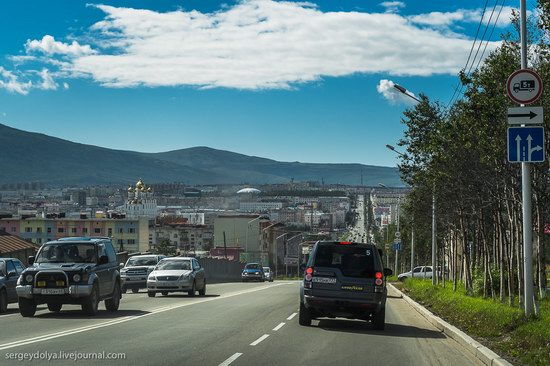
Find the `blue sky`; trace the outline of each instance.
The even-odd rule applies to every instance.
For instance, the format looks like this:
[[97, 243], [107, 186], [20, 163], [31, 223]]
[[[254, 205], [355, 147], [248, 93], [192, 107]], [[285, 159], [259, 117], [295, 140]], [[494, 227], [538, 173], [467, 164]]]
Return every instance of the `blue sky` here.
[[[99, 3], [75, 0], [49, 2], [37, 0], [0, 1], [0, 123], [19, 129], [42, 133], [76, 142], [123, 150], [158, 152], [198, 146], [205, 146], [283, 161], [360, 163], [393, 167], [397, 162], [395, 154], [385, 148], [385, 144], [395, 144], [402, 135], [401, 112], [413, 101], [393, 91], [392, 82], [402, 85], [415, 94], [422, 92], [446, 105], [457, 82], [456, 74], [465, 64], [486, 1], [346, 1], [279, 2], [268, 0], [230, 1], [191, 0], [185, 1], [106, 1]], [[488, 48], [493, 50], [498, 44], [499, 34], [509, 29], [510, 6], [518, 6], [519, 2], [506, 1]], [[490, 0], [486, 20], [496, 1]]]

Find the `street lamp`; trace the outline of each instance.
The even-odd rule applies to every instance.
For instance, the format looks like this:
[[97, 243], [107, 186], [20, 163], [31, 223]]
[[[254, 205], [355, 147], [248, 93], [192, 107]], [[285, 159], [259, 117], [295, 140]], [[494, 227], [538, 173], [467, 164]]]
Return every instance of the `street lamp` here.
[[248, 233], [250, 228], [250, 224], [255, 221], [260, 219], [262, 217], [260, 214], [259, 216], [247, 222], [247, 229], [245, 239], [245, 251], [247, 258], [247, 262], [248, 260]]
[[[436, 215], [435, 204], [436, 206], [435, 195], [435, 181], [432, 190], [432, 285], [436, 285], [437, 276], [436, 275]], [[413, 94], [408, 93], [407, 89], [397, 84], [394, 84], [394, 88], [405, 95], [419, 102], [421, 101], [412, 95]], [[394, 147], [390, 145], [386, 145], [387, 148], [397, 153], [402, 156], [405, 155], [396, 151]], [[411, 271], [415, 270], [412, 264], [412, 256], [411, 258]], [[442, 272], [444, 275], [444, 267]], [[414, 237], [414, 235], [411, 236]]]
[[[411, 259], [410, 263], [411, 271], [411, 276], [414, 277], [414, 218], [411, 227]], [[386, 147], [401, 156], [404, 156], [404, 154], [397, 150], [392, 145], [386, 144]], [[398, 223], [398, 227], [397, 231], [399, 232], [399, 225], [400, 197], [398, 197], [398, 217], [397, 219]], [[395, 265], [397, 270], [397, 255], [398, 251], [396, 249], [396, 263]], [[433, 276], [433, 271], [432, 273], [432, 278]]]

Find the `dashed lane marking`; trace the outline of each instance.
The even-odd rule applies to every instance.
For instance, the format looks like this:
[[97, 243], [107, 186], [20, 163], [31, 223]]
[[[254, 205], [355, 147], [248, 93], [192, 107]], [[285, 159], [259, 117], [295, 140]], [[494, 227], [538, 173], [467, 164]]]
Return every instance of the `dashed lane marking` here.
[[250, 344], [250, 346], [255, 346], [264, 340], [269, 337], [269, 334], [265, 334], [259, 338], [255, 341]]
[[230, 357], [220, 364], [219, 366], [227, 366], [229, 365], [244, 353], [236, 353]]

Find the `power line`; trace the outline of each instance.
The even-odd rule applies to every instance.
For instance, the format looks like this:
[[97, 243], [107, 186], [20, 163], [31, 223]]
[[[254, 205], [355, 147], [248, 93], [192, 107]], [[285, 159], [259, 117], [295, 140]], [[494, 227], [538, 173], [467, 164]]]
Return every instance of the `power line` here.
[[[492, 29], [488, 38], [487, 38], [485, 46], [474, 70], [472, 71], [473, 66], [478, 55], [490, 25], [492, 19], [498, 5], [499, 0], [495, 0], [495, 4], [494, 5], [482, 36], [479, 42], [479, 44], [471, 64], [466, 74], [468, 76], [477, 70], [482, 60], [487, 47], [495, 28], [501, 13], [504, 6], [505, 0], [503, 0], [500, 9], [496, 18], [493, 24]], [[445, 109], [449, 110], [449, 107], [455, 103], [461, 96], [464, 88], [464, 84], [460, 86], [460, 90], [456, 93], [457, 89], [455, 87], [455, 92], [451, 98]], [[483, 21], [484, 14], [481, 16], [480, 26]], [[467, 66], [462, 70], [465, 71]], [[485, 9], [483, 13], [485, 13]]]

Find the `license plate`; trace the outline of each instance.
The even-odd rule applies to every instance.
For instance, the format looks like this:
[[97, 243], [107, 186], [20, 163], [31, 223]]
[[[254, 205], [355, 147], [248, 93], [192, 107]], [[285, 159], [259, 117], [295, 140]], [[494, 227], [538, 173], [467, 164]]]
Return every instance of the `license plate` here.
[[143, 280], [142, 278], [126, 278], [127, 281], [134, 281]]
[[364, 291], [364, 287], [363, 286], [353, 285], [342, 285], [341, 288], [342, 290], [353, 291]]
[[336, 278], [324, 277], [313, 277], [313, 282], [327, 284], [335, 284], [336, 282]]
[[42, 289], [42, 292], [40, 292], [44, 295], [62, 295], [66, 292], [65, 291], [64, 289]]

